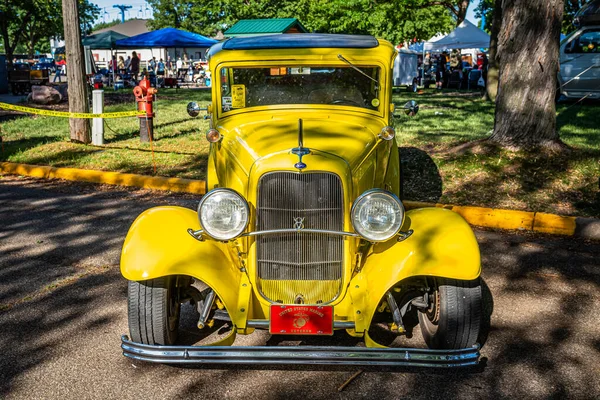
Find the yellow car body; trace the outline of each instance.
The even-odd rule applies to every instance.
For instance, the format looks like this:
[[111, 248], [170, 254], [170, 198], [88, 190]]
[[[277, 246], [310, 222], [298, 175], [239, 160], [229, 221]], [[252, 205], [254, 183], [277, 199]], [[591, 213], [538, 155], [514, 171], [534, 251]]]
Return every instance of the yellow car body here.
[[[379, 39], [375, 48], [305, 48], [225, 49], [218, 47], [211, 50], [209, 65], [213, 80], [212, 95], [213, 101], [208, 110], [212, 127], [220, 133], [221, 139], [210, 145], [206, 189], [229, 188], [240, 194], [249, 204], [249, 221], [246, 234], [258, 230], [260, 181], [262, 177], [283, 172], [307, 176], [314, 173], [334, 174], [341, 181], [343, 232], [354, 232], [350, 216], [355, 199], [368, 190], [378, 188], [400, 196], [400, 161], [396, 141], [382, 139], [380, 133], [386, 127], [393, 125], [392, 70], [396, 52], [392, 44]], [[275, 293], [271, 286], [281, 283], [259, 278], [258, 236], [245, 235], [225, 242], [189, 234], [202, 230], [196, 210], [165, 206], [150, 209], [140, 215], [132, 225], [124, 243], [121, 260], [121, 274], [130, 281], [141, 281], [170, 276], [189, 276], [201, 281], [213, 289], [227, 311], [238, 335], [251, 333], [257, 325], [250, 322], [261, 321], [268, 325], [270, 308], [275, 302], [265, 292]], [[357, 236], [342, 236], [343, 260], [337, 291], [325, 303], [333, 307], [334, 326], [340, 326], [353, 336], [364, 337], [387, 292], [413, 277], [442, 277], [460, 280], [475, 280], [481, 271], [479, 248], [471, 228], [459, 215], [447, 210], [431, 208], [407, 211], [400, 232], [411, 232], [400, 240], [397, 236], [383, 242], [373, 243]], [[380, 71], [378, 98], [371, 99], [369, 109], [346, 104], [282, 104], [229, 108], [229, 99], [223, 96], [223, 84], [232, 85], [231, 68], [258, 66], [274, 69], [286, 65], [307, 69], [315, 66], [348, 67], [346, 61], [358, 66], [373, 66]], [[302, 120], [303, 145], [311, 151], [299, 159], [307, 166], [298, 170], [299, 156], [291, 150], [298, 147], [298, 120]], [[303, 286], [298, 283], [293, 290], [320, 290], [320, 282], [308, 279]], [[366, 336], [366, 346], [379, 346]]]

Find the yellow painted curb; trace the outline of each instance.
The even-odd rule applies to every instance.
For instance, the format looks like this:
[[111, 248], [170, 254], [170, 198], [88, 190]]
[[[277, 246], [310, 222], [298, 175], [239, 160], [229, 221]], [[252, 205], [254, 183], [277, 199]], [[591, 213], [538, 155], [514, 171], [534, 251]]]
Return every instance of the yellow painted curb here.
[[476, 207], [464, 206], [457, 206], [442, 204], [438, 204], [419, 202], [405, 201], [404, 203], [407, 209], [411, 209], [427, 207], [435, 207], [449, 209], [461, 215], [469, 224], [479, 226], [498, 229], [515, 230], [531, 230], [534, 225], [535, 213], [531, 212]]
[[[202, 195], [206, 193], [206, 185], [205, 181], [177, 178], [156, 177], [134, 174], [70, 168], [60, 168], [5, 162], [0, 162], [0, 173], [23, 175], [39, 178], [51, 179], [55, 178], [68, 180], [144, 188], [148, 189], [189, 193]], [[577, 234], [577, 218], [561, 216], [552, 214], [465, 206], [459, 206], [410, 201], [403, 201], [406, 209], [433, 207], [449, 209], [461, 215], [469, 224], [482, 227], [510, 230], [525, 230], [549, 234], [573, 236]], [[600, 226], [600, 220], [588, 219], [593, 220], [594, 226]]]
[[566, 235], [571, 236], [575, 234], [576, 224], [576, 217], [568, 217], [538, 212], [535, 216], [535, 222], [533, 228], [534, 231], [544, 233]]
[[206, 192], [205, 181], [177, 178], [156, 177], [143, 175], [70, 168], [61, 168], [4, 162], [0, 162], [0, 172], [11, 174], [25, 175], [40, 178], [52, 179], [56, 178], [74, 181], [81, 181], [95, 183], [135, 187], [158, 190], [178, 192], [184, 192], [196, 194], [203, 194]]

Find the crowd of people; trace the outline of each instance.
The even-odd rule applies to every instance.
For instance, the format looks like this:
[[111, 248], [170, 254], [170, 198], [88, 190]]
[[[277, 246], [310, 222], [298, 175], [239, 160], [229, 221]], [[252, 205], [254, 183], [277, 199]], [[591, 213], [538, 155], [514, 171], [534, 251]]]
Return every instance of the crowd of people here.
[[425, 74], [435, 75], [436, 88], [440, 90], [447, 85], [449, 77], [452, 73], [456, 73], [461, 81], [464, 77], [464, 74], [468, 73], [472, 70], [480, 70], [484, 83], [487, 83], [487, 77], [488, 61], [486, 53], [480, 53], [474, 63], [465, 60], [460, 51], [461, 50], [452, 50], [450, 54], [446, 51], [438, 54], [434, 53], [426, 53], [423, 65]]
[[144, 76], [158, 79], [159, 80], [168, 77], [173, 77], [180, 81], [194, 81], [195, 76], [204, 72], [201, 65], [190, 60], [186, 53], [175, 61], [169, 55], [165, 61], [163, 58], [158, 59], [153, 57], [145, 63], [148, 66], [140, 70], [140, 56], [134, 51], [125, 58], [122, 56], [113, 56], [112, 61], [109, 66], [109, 73], [115, 72], [118, 76], [119, 80], [126, 76], [135, 82]]

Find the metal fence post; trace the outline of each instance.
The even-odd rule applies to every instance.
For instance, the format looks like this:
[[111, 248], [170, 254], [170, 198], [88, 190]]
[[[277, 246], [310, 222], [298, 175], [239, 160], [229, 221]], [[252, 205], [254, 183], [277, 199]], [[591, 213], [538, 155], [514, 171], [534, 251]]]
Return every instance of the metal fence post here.
[[[93, 118], [92, 125], [92, 145], [104, 145], [104, 126], [102, 118]], [[93, 105], [93, 114], [99, 114], [103, 113], [103, 98], [104, 90], [93, 90], [92, 95]]]

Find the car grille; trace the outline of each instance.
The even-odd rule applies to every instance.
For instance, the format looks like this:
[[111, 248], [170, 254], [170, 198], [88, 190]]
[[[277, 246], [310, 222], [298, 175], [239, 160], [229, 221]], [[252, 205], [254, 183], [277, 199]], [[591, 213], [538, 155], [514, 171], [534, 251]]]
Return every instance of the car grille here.
[[[307, 304], [329, 303], [340, 293], [343, 267], [343, 237], [331, 235], [308, 233], [283, 233], [285, 234], [257, 236], [257, 260], [259, 284], [262, 294], [271, 302], [293, 303], [298, 295], [302, 296]], [[306, 173], [278, 172], [265, 175], [260, 179], [257, 207], [258, 230], [288, 229], [297, 227], [301, 223], [305, 229], [313, 229], [339, 231], [343, 230], [343, 199], [341, 183], [338, 176], [330, 173]]]

